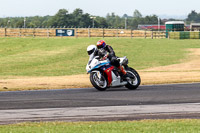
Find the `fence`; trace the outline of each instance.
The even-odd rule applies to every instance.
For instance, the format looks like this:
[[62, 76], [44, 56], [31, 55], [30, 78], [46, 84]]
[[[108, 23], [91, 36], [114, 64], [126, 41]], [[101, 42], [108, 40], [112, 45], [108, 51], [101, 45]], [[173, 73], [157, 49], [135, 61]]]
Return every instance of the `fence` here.
[[[114, 29], [96, 28], [61, 28], [64, 29], [73, 29], [74, 31], [74, 37], [78, 38], [79, 37], [120, 37], [140, 38], [153, 38], [151, 39], [158, 38], [165, 38], [166, 36], [166, 35], [165, 31], [152, 31], [140, 30], [122, 29]], [[58, 28], [0, 28], [0, 37], [49, 37], [59, 37], [61, 36], [56, 36], [56, 29], [60, 29]], [[64, 37], [63, 35], [62, 37]], [[70, 37], [72, 37], [71, 35]]]
[[181, 31], [183, 32], [169, 32], [169, 38], [172, 39], [200, 39], [200, 32], [196, 31], [197, 32], [191, 31], [192, 32], [185, 31]]

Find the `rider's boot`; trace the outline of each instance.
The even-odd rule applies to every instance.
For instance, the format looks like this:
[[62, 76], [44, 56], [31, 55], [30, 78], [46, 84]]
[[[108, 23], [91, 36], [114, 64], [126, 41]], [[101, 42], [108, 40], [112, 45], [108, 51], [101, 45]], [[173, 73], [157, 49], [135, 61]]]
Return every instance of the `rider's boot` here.
[[128, 77], [127, 73], [124, 69], [123, 66], [119, 66], [118, 68], [120, 73], [122, 74], [122, 79], [126, 79]]
[[131, 78], [133, 78], [135, 77], [131, 75], [126, 72], [123, 66], [119, 66], [118, 68], [122, 74], [123, 74], [122, 79], [126, 79], [127, 80]]

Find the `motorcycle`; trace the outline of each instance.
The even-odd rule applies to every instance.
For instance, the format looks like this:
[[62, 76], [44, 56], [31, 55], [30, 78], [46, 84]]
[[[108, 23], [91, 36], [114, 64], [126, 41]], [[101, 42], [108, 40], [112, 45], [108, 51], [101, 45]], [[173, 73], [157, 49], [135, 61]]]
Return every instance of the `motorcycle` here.
[[86, 68], [87, 73], [90, 73], [90, 81], [93, 86], [98, 90], [100, 91], [104, 91], [108, 88], [113, 87], [120, 87], [124, 86], [129, 89], [132, 90], [133, 90], [137, 89], [141, 82], [140, 76], [139, 75], [137, 71], [132, 68], [128, 66], [128, 60], [126, 56], [121, 58], [117, 58], [122, 66], [123, 66], [127, 73], [128, 77], [124, 78], [123, 79], [123, 74], [121, 74], [117, 68], [111, 65], [109, 59], [107, 58], [103, 60], [98, 56], [93, 56], [95, 55], [91, 52], [94, 52], [94, 49], [89, 52], [90, 57]]

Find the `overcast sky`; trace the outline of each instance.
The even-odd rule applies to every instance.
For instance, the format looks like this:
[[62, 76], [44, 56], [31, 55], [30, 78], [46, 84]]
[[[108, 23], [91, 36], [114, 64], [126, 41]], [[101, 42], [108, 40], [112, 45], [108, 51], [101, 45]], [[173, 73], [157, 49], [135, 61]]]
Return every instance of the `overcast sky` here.
[[145, 0], [0, 0], [0, 17], [4, 17], [27, 16], [34, 16], [38, 15], [40, 16], [51, 15], [55, 15], [58, 10], [63, 8], [68, 10], [71, 13], [74, 9], [79, 8], [83, 9], [84, 13], [88, 13], [92, 15], [104, 16], [108, 13], [114, 12], [116, 14], [121, 16], [126, 13], [131, 17], [135, 9], [137, 9], [144, 15], [150, 15], [154, 14], [158, 15], [181, 16], [185, 15], [186, 17], [191, 11], [192, 10], [196, 10], [199, 14], [200, 10], [200, 0]]

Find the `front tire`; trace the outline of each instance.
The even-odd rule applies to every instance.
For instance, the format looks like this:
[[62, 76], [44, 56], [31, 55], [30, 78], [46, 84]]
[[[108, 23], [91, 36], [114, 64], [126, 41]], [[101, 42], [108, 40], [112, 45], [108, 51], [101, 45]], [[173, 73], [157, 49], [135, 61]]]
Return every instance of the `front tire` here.
[[128, 83], [125, 87], [131, 90], [134, 90], [138, 88], [141, 82], [141, 79], [139, 75], [136, 70], [135, 70], [132, 68], [128, 67], [126, 70], [126, 71], [128, 74], [133, 76], [135, 78], [129, 78], [131, 79], [127, 81]]
[[101, 78], [100, 79], [97, 73], [98, 72], [92, 72], [90, 75], [90, 81], [93, 86], [98, 90], [101, 91], [105, 91], [107, 89], [107, 85], [108, 85], [107, 81], [103, 74], [101, 74]]

